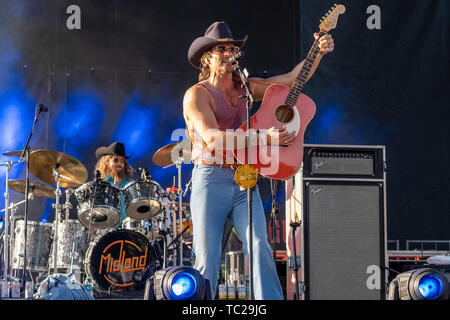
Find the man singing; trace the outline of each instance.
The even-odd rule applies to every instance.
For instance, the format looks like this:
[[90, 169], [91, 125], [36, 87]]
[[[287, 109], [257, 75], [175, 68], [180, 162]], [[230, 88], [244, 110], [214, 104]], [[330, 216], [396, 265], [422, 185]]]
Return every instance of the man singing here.
[[[242, 240], [244, 251], [248, 257], [248, 221], [247, 192], [241, 189], [234, 181], [235, 170], [238, 164], [229, 162], [234, 145], [227, 146], [225, 141], [246, 141], [238, 133], [229, 129], [236, 129], [246, 121], [246, 100], [239, 97], [247, 93], [233, 78], [234, 67], [230, 59], [238, 53], [247, 40], [247, 35], [242, 39], [235, 40], [226, 22], [215, 22], [206, 29], [205, 35], [193, 40], [188, 52], [188, 60], [196, 68], [200, 70], [199, 82], [186, 91], [183, 103], [183, 112], [188, 134], [192, 142], [192, 160], [195, 165], [192, 174], [192, 187], [190, 203], [193, 225], [193, 243], [196, 259], [194, 267], [211, 283], [212, 297], [216, 292], [218, 274], [221, 262], [221, 243], [225, 220], [230, 218]], [[253, 249], [254, 293], [255, 299], [274, 300], [283, 299], [282, 289], [278, 277], [270, 246], [268, 242], [265, 216], [258, 188], [254, 187], [252, 207], [253, 215]], [[291, 133], [285, 128], [267, 128], [266, 134], [252, 137], [251, 144], [278, 145], [289, 145], [295, 137], [295, 132]], [[291, 72], [266, 79], [266, 81], [291, 87], [303, 64], [301, 61]], [[319, 38], [320, 56], [334, 50], [334, 42], [330, 34]], [[250, 80], [250, 88], [256, 101], [261, 101], [268, 85]], [[316, 70], [317, 62], [311, 71], [310, 76]]]

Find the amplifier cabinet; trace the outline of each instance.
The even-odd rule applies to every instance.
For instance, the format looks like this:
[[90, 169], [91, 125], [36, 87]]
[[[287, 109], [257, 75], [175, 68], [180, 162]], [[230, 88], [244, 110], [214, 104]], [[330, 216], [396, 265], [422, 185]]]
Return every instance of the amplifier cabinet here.
[[301, 299], [314, 300], [374, 300], [386, 299], [387, 270], [383, 267], [388, 265], [386, 242], [386, 175], [385, 150], [384, 146], [367, 146], [305, 145], [303, 164], [302, 168], [286, 185], [286, 231], [287, 252], [289, 264], [288, 269], [287, 299], [293, 299], [295, 291], [292, 263], [294, 258], [291, 222], [297, 216], [300, 222], [295, 238]]

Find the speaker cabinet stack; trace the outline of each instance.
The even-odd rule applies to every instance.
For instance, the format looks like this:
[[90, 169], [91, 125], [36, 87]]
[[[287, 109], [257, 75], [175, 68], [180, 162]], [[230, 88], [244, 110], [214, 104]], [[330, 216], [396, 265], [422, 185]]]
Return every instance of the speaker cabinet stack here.
[[[299, 299], [313, 300], [383, 300], [386, 296], [386, 288], [387, 270], [382, 267], [388, 265], [386, 242], [386, 159], [384, 146], [328, 145], [306, 145], [304, 147], [304, 157], [302, 167], [294, 177], [286, 182], [286, 232], [287, 254], [287, 300], [297, 299], [294, 271], [294, 258], [298, 267]], [[296, 230], [296, 257], [294, 257], [292, 231], [290, 223], [296, 220], [301, 224]]]

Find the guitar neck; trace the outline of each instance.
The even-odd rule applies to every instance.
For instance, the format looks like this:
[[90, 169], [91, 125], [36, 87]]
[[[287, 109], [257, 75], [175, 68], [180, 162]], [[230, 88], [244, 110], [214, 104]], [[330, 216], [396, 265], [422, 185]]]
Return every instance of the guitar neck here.
[[324, 31], [320, 31], [319, 36], [317, 40], [315, 40], [307, 56], [304, 61], [304, 63], [296, 78], [292, 87], [289, 92], [285, 101], [286, 105], [294, 106], [296, 103], [300, 94], [301, 93], [310, 73], [320, 51], [319, 46], [319, 38], [328, 33]]

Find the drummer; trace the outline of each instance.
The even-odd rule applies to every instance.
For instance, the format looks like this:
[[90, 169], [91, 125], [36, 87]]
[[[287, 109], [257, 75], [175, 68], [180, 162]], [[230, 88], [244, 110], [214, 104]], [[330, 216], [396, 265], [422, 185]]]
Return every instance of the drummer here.
[[[120, 189], [123, 189], [126, 185], [134, 180], [132, 177], [133, 170], [127, 160], [132, 156], [126, 156], [125, 147], [123, 143], [119, 142], [114, 142], [107, 147], [103, 146], [98, 148], [95, 153], [98, 160], [95, 169], [96, 173], [98, 170], [102, 179], [110, 183]], [[121, 225], [123, 220], [127, 218], [127, 217], [123, 196], [121, 193], [121, 220], [117, 226]]]

